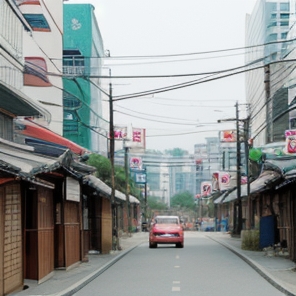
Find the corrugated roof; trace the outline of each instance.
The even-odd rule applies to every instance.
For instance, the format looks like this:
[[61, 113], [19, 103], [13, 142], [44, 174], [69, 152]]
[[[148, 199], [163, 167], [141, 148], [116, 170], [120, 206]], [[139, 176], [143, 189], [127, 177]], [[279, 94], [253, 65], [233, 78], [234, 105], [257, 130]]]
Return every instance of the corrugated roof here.
[[[86, 184], [94, 189], [100, 193], [104, 196], [108, 198], [112, 197], [111, 196], [111, 191], [112, 191], [111, 187], [106, 184], [98, 178], [93, 175], [88, 175], [83, 178], [84, 185], [85, 184]], [[118, 200], [126, 201], [126, 195], [123, 193], [117, 190], [115, 190], [115, 198], [120, 199]], [[130, 204], [131, 203], [139, 203], [139, 200], [135, 197], [131, 195], [129, 195]]]
[[[267, 170], [268, 171], [263, 171], [257, 179], [251, 183], [250, 184], [250, 194], [254, 194], [255, 193], [264, 191], [271, 188], [273, 184], [277, 181], [281, 179], [281, 175], [279, 172]], [[222, 201], [223, 203], [230, 202], [236, 199], [237, 199], [237, 189], [235, 189], [227, 195], [226, 196], [224, 200]], [[241, 192], [240, 196], [241, 198], [249, 196], [248, 195], [248, 186], [247, 184], [243, 184], [242, 186], [241, 184]]]

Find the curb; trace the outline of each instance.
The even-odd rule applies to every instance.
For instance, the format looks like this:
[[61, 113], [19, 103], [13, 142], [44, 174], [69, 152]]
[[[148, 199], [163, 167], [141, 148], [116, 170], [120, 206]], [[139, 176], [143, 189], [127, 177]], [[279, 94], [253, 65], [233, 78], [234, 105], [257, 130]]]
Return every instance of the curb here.
[[296, 296], [296, 294], [293, 293], [287, 289], [282, 286], [267, 270], [263, 268], [258, 264], [256, 262], [249, 258], [245, 255], [238, 251], [230, 245], [218, 239], [209, 236], [205, 236], [220, 244], [228, 249], [243, 260], [249, 265], [266, 280], [281, 292], [285, 293], [285, 295], [292, 296]]
[[137, 243], [133, 246], [127, 249], [122, 251], [114, 258], [104, 265], [97, 270], [80, 280], [73, 285], [62, 291], [51, 295], [54, 296], [71, 296], [81, 289], [101, 274], [130, 252], [144, 242], [145, 241], [142, 241]]

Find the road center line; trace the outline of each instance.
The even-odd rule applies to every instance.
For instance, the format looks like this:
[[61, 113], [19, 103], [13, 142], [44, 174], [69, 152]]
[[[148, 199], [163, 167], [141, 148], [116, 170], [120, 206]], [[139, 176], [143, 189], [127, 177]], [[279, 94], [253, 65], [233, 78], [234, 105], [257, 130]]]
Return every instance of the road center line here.
[[181, 290], [180, 287], [172, 287], [172, 292], [179, 292]]

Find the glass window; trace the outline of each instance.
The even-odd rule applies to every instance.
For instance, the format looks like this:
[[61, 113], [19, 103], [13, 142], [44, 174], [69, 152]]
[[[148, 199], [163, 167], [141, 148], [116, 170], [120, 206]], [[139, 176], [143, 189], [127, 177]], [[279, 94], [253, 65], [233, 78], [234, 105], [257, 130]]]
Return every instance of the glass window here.
[[51, 31], [49, 25], [46, 20], [43, 14], [22, 14], [30, 25], [33, 31], [43, 31], [47, 32]]
[[268, 26], [268, 28], [272, 27], [277, 26], [277, 22], [271, 22]]
[[273, 11], [277, 11], [277, 3], [270, 3], [271, 9]]
[[267, 38], [267, 42], [276, 41], [277, 39], [277, 34], [270, 34]]
[[63, 104], [64, 108], [71, 109], [76, 109], [80, 108], [82, 104], [79, 99], [70, 94], [66, 92], [64, 92], [63, 95]]
[[281, 39], [286, 39], [287, 37], [287, 32], [283, 33], [281, 33]]
[[158, 224], [178, 224], [178, 218], [170, 217], [156, 217], [155, 222]]
[[280, 3], [280, 10], [283, 11], [289, 11], [290, 7], [289, 2], [285, 3]]
[[290, 14], [288, 13], [281, 13], [280, 16], [281, 19], [289, 19]]
[[277, 15], [276, 13], [272, 13], [271, 15], [271, 19], [276, 19]]
[[289, 22], [287, 21], [282, 21], [281, 23], [280, 21], [280, 26], [289, 26]]
[[77, 121], [77, 117], [75, 113], [70, 111], [65, 111], [64, 109], [64, 120]]
[[79, 74], [81, 75], [85, 73], [85, 61], [84, 56], [82, 56], [79, 50], [64, 50], [63, 53], [63, 73], [66, 74]]

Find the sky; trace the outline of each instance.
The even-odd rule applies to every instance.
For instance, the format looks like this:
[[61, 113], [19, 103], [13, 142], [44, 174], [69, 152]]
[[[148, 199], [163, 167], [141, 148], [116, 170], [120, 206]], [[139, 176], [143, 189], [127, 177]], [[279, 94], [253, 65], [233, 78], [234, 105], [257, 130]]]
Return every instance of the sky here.
[[206, 137], [217, 137], [220, 130], [234, 128], [234, 121], [217, 124], [218, 119], [235, 119], [235, 103], [239, 102], [239, 113], [242, 118], [245, 113], [245, 93], [244, 74], [234, 74], [227, 70], [244, 65], [245, 25], [246, 14], [251, 12], [257, 0], [152, 0], [148, 1], [136, 0], [71, 0], [65, 3], [91, 3], [95, 8], [95, 13], [106, 52], [110, 52], [110, 57], [104, 59], [103, 75], [111, 75], [112, 79], [102, 79], [102, 87], [108, 92], [110, 80], [112, 87], [115, 125], [146, 129], [146, 148], [163, 151], [167, 149], [180, 148], [193, 153], [195, 144], [206, 143]]

